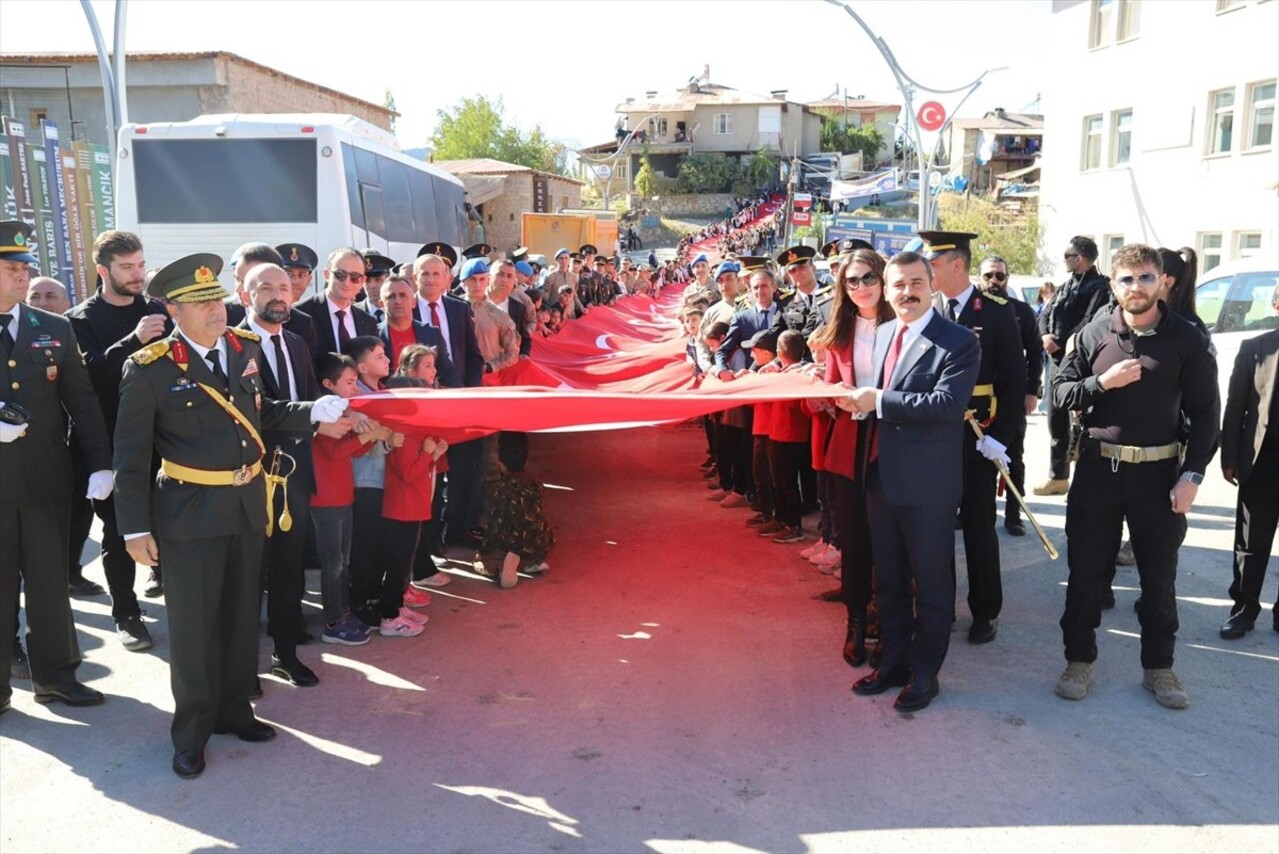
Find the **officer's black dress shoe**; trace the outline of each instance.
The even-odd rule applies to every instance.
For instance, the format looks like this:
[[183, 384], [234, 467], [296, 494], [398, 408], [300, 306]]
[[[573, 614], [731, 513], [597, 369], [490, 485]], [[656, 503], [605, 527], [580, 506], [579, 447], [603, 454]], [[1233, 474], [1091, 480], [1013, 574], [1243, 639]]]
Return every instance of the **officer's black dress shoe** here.
[[314, 635], [304, 628], [300, 628], [294, 644], [300, 646], [311, 644], [315, 641]]
[[102, 586], [81, 576], [77, 576], [69, 580], [69, 594], [74, 597], [90, 597], [103, 595], [107, 592]]
[[260, 678], [255, 677], [255, 683], [249, 694], [249, 700], [262, 698], [263, 694], [263, 690]]
[[893, 687], [904, 687], [910, 682], [910, 673], [907, 667], [900, 665], [887, 671], [877, 669], [867, 676], [856, 681], [852, 687], [852, 692], [860, 696], [871, 696], [881, 694]]
[[900, 712], [914, 712], [926, 708], [939, 693], [939, 684], [937, 678], [920, 678], [911, 681], [902, 691], [894, 702], [894, 708]]
[[1116, 602], [1113, 588], [1108, 587], [1103, 589], [1100, 595], [1100, 604], [1101, 610], [1110, 610], [1114, 609]]
[[1026, 530], [1024, 523], [1018, 519], [1007, 519], [1005, 522], [1005, 528], [1011, 535], [1018, 536], [1025, 536]]
[[317, 676], [312, 670], [295, 658], [288, 660], [282, 660], [273, 654], [272, 659], [271, 675], [284, 679], [295, 686], [308, 687], [318, 684], [319, 680]]
[[991, 642], [997, 637], [998, 620], [974, 619], [968, 633], [968, 641], [972, 644], [982, 644]]
[[1219, 634], [1222, 639], [1232, 640], [1241, 638], [1255, 628], [1255, 618], [1248, 618], [1243, 612], [1232, 616], [1220, 627]]
[[215, 725], [213, 732], [217, 734], [231, 734], [243, 741], [257, 743], [269, 741], [276, 737], [276, 732], [274, 728], [264, 722], [254, 719], [251, 723], [233, 726], [229, 725]]
[[869, 666], [873, 669], [878, 669], [882, 661], [883, 649], [882, 643], [877, 643], [874, 648], [870, 651], [868, 662]]
[[821, 592], [817, 596], [818, 600], [829, 602], [838, 602], [843, 600], [843, 594], [842, 587], [835, 587]]
[[842, 655], [846, 663], [853, 667], [859, 667], [866, 663], [867, 658], [866, 637], [866, 617], [856, 617], [849, 620]]
[[59, 686], [34, 686], [34, 698], [36, 702], [44, 704], [55, 702], [62, 702], [70, 706], [90, 706], [102, 704], [105, 699], [103, 694], [80, 683], [75, 681]]
[[200, 776], [205, 769], [204, 753], [202, 749], [191, 751], [180, 751], [175, 753], [172, 764], [173, 772], [182, 778], [191, 779]]

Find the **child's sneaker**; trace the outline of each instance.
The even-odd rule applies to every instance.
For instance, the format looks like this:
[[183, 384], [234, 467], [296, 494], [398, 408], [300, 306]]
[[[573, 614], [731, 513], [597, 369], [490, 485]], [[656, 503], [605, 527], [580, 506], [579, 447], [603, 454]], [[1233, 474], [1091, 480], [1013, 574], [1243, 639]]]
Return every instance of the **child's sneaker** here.
[[379, 625], [379, 634], [385, 637], [415, 637], [423, 632], [422, 626], [401, 616], [397, 616], [393, 618], [383, 619]]
[[431, 601], [431, 597], [429, 593], [410, 584], [406, 589], [404, 595], [404, 605], [410, 608], [423, 608], [429, 605]]
[[362, 628], [349, 613], [335, 623], [326, 623], [320, 640], [325, 643], [356, 646], [368, 643], [370, 639], [368, 634], [367, 627]]
[[408, 620], [420, 626], [424, 625], [429, 621], [429, 617], [425, 614], [414, 611], [406, 607], [402, 607], [399, 612], [399, 616], [404, 619]]

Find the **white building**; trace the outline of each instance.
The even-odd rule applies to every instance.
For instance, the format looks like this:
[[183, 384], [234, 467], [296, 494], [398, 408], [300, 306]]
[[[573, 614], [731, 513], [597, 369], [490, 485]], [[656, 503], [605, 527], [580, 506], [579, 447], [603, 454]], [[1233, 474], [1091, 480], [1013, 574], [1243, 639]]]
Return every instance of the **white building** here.
[[1279, 74], [1279, 0], [1053, 0], [1053, 26], [1042, 47], [1051, 73], [1043, 95], [1046, 135], [1054, 141], [1043, 153], [1040, 219], [1043, 234], [1041, 272], [1063, 278], [1062, 251], [1072, 234], [1091, 235], [1101, 249], [1099, 264], [1106, 271], [1110, 252], [1127, 242], [1173, 247], [1190, 246], [1200, 254], [1201, 273], [1219, 263], [1259, 253], [1279, 255], [1279, 144], [1275, 129], [1276, 79]]

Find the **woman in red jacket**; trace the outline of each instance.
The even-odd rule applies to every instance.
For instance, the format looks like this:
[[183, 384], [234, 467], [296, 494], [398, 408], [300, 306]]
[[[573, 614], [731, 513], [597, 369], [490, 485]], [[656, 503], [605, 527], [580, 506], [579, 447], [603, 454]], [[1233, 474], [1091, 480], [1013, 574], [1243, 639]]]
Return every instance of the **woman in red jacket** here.
[[[871, 430], [865, 429], [867, 422], [855, 420], [843, 413], [836, 415], [826, 446], [822, 467], [834, 477], [841, 556], [841, 584], [849, 618], [842, 657], [853, 667], [865, 664], [867, 615], [872, 593], [873, 572], [864, 474]], [[836, 274], [831, 319], [818, 338], [827, 351], [825, 382], [852, 387], [874, 385], [873, 356], [876, 327], [894, 316], [884, 294], [884, 260], [873, 250], [859, 249], [844, 258]]]

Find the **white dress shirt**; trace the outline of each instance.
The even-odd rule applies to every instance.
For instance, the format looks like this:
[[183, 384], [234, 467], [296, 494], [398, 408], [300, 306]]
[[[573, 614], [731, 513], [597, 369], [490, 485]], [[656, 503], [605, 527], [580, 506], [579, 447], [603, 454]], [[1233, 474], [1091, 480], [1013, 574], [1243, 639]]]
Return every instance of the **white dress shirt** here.
[[852, 361], [855, 386], [867, 385], [873, 383], [873, 359], [876, 324], [876, 319], [857, 316], [855, 320]]
[[[281, 392], [287, 394], [287, 399], [291, 401], [299, 400], [298, 391], [291, 364], [289, 364], [287, 342], [284, 341], [284, 331], [282, 327], [278, 333], [273, 333], [258, 324], [254, 316], [250, 312], [249, 317], [249, 328], [262, 338], [260, 349], [270, 368], [273, 375], [276, 379]], [[284, 349], [286, 364], [282, 367], [276, 364], [276, 356], [274, 344], [271, 340], [273, 335], [280, 335], [281, 345]]]
[[[439, 324], [437, 328], [443, 337], [446, 350], [451, 360], [455, 358], [451, 348], [451, 338], [449, 332], [449, 323], [442, 295], [436, 302]], [[419, 295], [418, 300], [419, 312], [422, 323], [429, 326], [433, 325], [431, 321], [431, 315], [430, 306], [427, 300]]]
[[[331, 298], [326, 297], [334, 336], [334, 342], [340, 346], [341, 338], [339, 331], [339, 322], [346, 326], [350, 339], [357, 336], [353, 313], [354, 303], [350, 304], [344, 309], [333, 302]], [[345, 315], [340, 322], [337, 316], [336, 311], [344, 311]]]
[[[934, 316], [934, 309], [930, 306], [923, 315], [911, 322], [906, 324], [906, 328], [897, 362], [894, 366], [894, 377], [900, 372], [904, 358], [914, 344], [920, 337], [923, 331]], [[883, 417], [882, 408], [882, 399], [883, 389], [891, 385], [892, 377], [885, 377], [883, 386], [876, 393], [876, 413], [878, 417]], [[894, 337], [900, 333], [900, 329], [894, 329]], [[893, 345], [891, 341], [889, 347], [890, 353]]]

